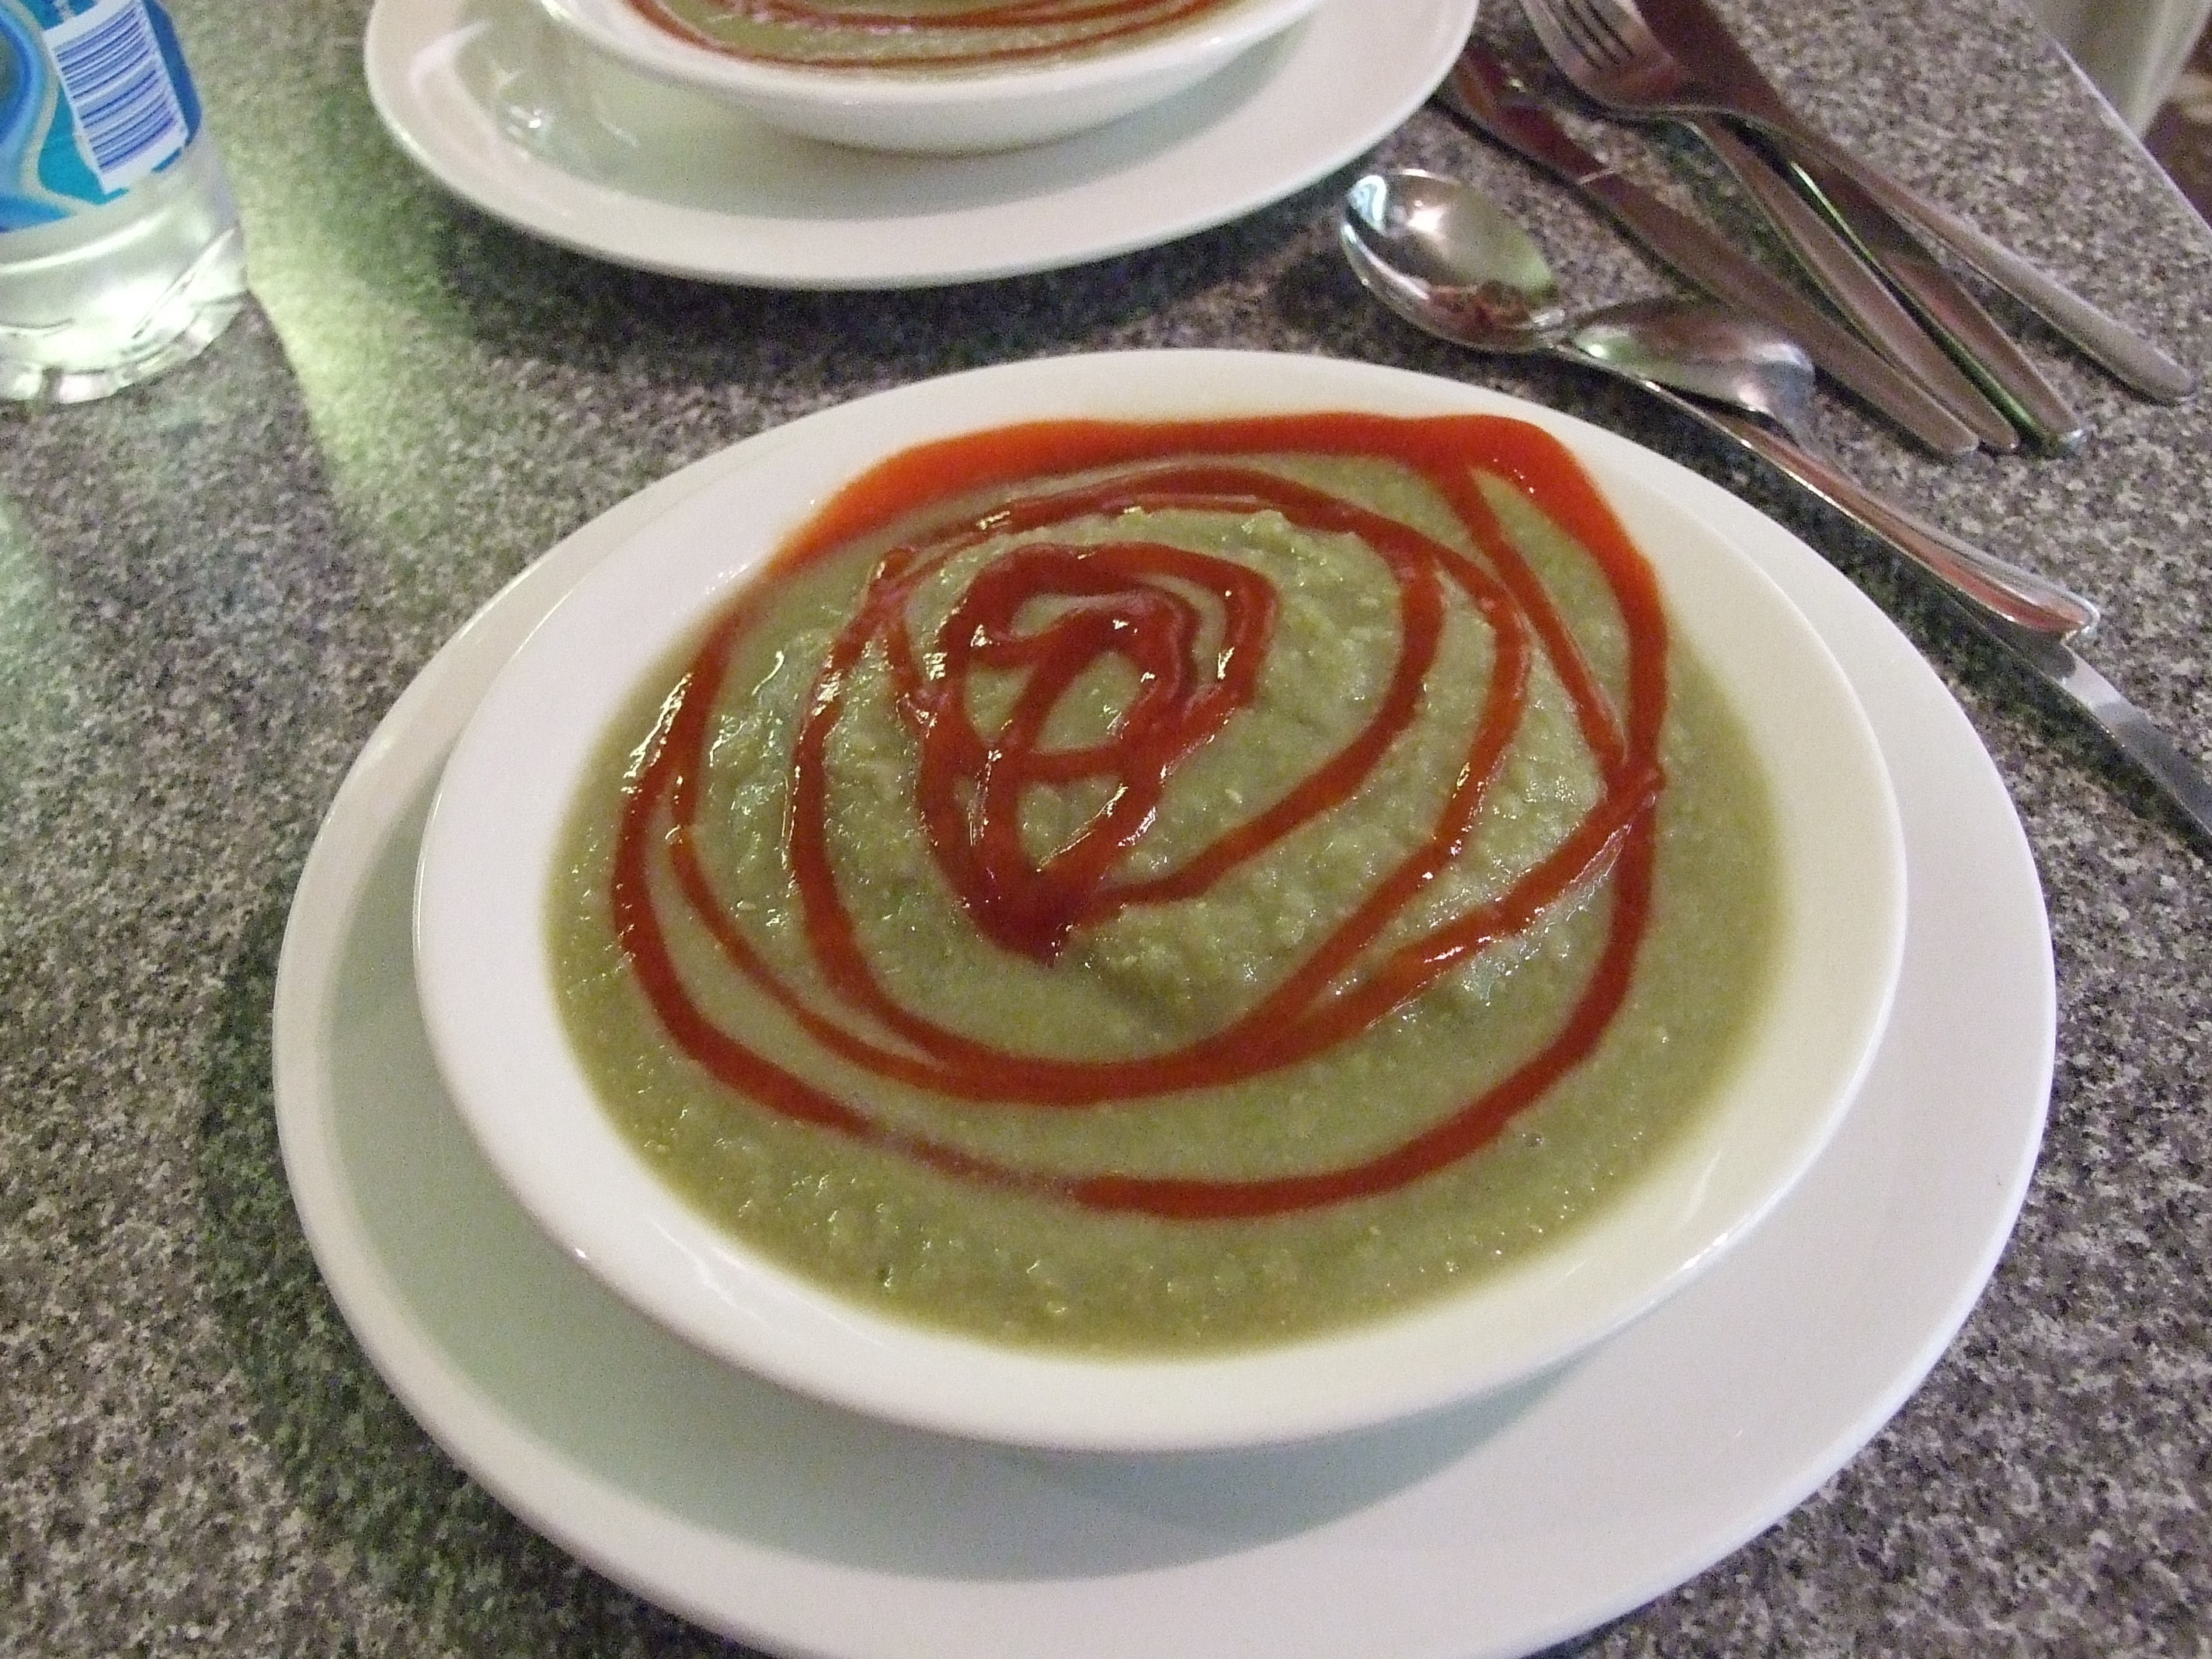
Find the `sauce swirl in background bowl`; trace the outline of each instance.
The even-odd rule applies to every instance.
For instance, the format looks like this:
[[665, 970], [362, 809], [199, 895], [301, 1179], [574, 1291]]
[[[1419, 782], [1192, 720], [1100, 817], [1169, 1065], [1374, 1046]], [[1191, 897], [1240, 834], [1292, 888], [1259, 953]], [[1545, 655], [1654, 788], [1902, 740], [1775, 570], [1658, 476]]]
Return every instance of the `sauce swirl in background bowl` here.
[[714, 94], [769, 126], [856, 148], [917, 154], [966, 155], [1047, 143], [1121, 118], [1182, 92], [1304, 19], [1320, 0], [970, 0], [932, 7], [846, 6], [814, 0], [769, 0], [766, 5], [731, 5], [725, 0], [539, 0], [544, 11], [588, 47], [659, 80]]
[[[686, 507], [577, 591], [503, 677], [458, 750], [426, 840], [418, 915], [420, 980], [441, 1066], [491, 1160], [544, 1226], [632, 1300], [709, 1350], [809, 1391], [902, 1420], [1004, 1440], [1060, 1446], [1165, 1449], [1279, 1441], [1380, 1420], [1525, 1377], [1604, 1335], [1675, 1288], [1751, 1226], [1811, 1159], [1844, 1107], [1881, 1026], [1902, 935], [1901, 863], [1887, 784], [1855, 704], [1807, 627], [1747, 562], [1661, 501], [1603, 490], [1647, 553], [1684, 651], [1711, 661], [1771, 783], [1784, 896], [1772, 990], [1717, 1094], [1656, 1161], [1582, 1224], [1458, 1291], [1382, 1318], [1275, 1345], [1170, 1356], [1085, 1357], [975, 1340], [874, 1312], [795, 1278], [720, 1231], [659, 1183], [613, 1128], [569, 1051], [544, 950], [548, 890], [577, 779], [644, 673], [702, 626], [821, 503], [886, 456], [959, 434], [1085, 414], [1148, 422], [1268, 412], [1279, 442], [1306, 410], [1395, 416], [1526, 416], [1574, 445], [1577, 422], [1432, 380], [1343, 364], [1211, 353], [1078, 359], [983, 372], [880, 397], [811, 420], [776, 476]], [[1014, 945], [1050, 955], [1062, 896], [1001, 915]], [[1613, 830], [1637, 817], [1641, 783], [1630, 739], [1605, 764], [1621, 786]], [[1633, 879], [1632, 839], [1609, 865], [1609, 879]], [[1104, 890], [1085, 879], [1069, 890], [1079, 910]], [[1114, 1208], [1145, 1185], [1092, 1192]], [[1298, 1018], [1263, 1020], [1293, 1042]], [[910, 1032], [878, 1046], [913, 1052]]]

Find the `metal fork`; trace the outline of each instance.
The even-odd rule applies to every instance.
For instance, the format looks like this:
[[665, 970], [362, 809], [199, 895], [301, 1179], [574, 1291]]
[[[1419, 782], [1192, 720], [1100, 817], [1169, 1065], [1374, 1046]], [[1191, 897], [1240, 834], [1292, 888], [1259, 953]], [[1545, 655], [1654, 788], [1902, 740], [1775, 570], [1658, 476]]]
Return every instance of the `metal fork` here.
[[[1524, 10], [1561, 68], [1586, 94], [1624, 114], [1679, 118], [1719, 114], [1747, 125], [1786, 153], [1798, 174], [1913, 301], [1932, 329], [1956, 350], [1962, 333], [1975, 343], [1966, 366], [2004, 369], [2016, 396], [2031, 392], [2042, 378], [1978, 307], [1909, 237], [1899, 220], [1947, 244], [1972, 267], [2014, 295], [2124, 382], [2152, 397], [2174, 400], [2194, 391], [2196, 377], [2154, 346], [1970, 224], [1844, 149], [1798, 118], [1700, 0], [1651, 0], [1662, 29], [1693, 37], [1698, 69], [1678, 56], [1633, 0], [1524, 0]], [[2065, 407], [2044, 382], [2041, 388], [2059, 410]], [[2059, 426], [2047, 411], [2036, 424]]]
[[[1841, 228], [1912, 303], [1923, 324], [2013, 422], [2046, 447], [2068, 450], [2081, 441], [2082, 426], [2064, 401], [1996, 325], [1903, 228], [1849, 179], [1826, 174], [1807, 179]], [[1645, 115], [1661, 111], [1683, 119], [1703, 113], [1682, 106], [1738, 89], [1743, 77], [1706, 64], [1703, 74], [1689, 70], [1656, 33], [1635, 0], [1533, 0], [1524, 9], [1555, 61], [1589, 95], [1624, 112]], [[1755, 99], [1756, 107], [1795, 120], [1777, 95]], [[1705, 33], [1724, 34], [1716, 19]], [[1726, 100], [1740, 111], [1745, 100]]]
[[[1983, 447], [2006, 453], [2019, 447], [2014, 427], [1908, 311], [1850, 241], [1747, 143], [1715, 117], [1693, 115], [1684, 118], [1761, 210], [1817, 285], [1867, 340], [1972, 428]], [[1523, 7], [1553, 58], [1585, 93], [1599, 77], [1592, 66], [1601, 48], [1595, 45], [1585, 50], [1576, 20], [1537, 0], [1524, 0]]]

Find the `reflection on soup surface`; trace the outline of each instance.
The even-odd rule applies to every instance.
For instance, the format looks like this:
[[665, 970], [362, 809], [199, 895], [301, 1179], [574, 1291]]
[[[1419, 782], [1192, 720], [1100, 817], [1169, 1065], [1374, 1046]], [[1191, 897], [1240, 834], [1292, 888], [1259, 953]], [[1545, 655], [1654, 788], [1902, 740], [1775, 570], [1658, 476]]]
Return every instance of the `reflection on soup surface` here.
[[905, 452], [851, 483], [635, 697], [580, 790], [556, 882], [551, 948], [571, 1036], [609, 1111], [653, 1168], [720, 1225], [799, 1272], [872, 1304], [996, 1339], [1103, 1351], [1186, 1351], [1277, 1339], [1416, 1304], [1560, 1236], [1636, 1176], [1712, 1096], [1762, 998], [1778, 927], [1778, 857], [1764, 778], [1732, 708], [1668, 629], [1650, 569], [1565, 449], [1535, 426], [1494, 416], [1403, 420], [1348, 414], [1154, 424], [1061, 422], [995, 430]]

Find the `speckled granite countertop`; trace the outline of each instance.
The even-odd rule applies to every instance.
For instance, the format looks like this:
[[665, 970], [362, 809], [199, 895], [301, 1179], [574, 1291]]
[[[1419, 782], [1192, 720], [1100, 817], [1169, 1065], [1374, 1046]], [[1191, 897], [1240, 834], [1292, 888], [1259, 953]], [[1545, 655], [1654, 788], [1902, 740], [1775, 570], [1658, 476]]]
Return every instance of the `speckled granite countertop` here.
[[[408, 680], [475, 608], [543, 549], [647, 482], [801, 411], [953, 367], [1085, 348], [1218, 344], [1322, 352], [1464, 375], [1583, 411], [1730, 483], [1832, 553], [1922, 644], [1996, 756], [2040, 863], [2057, 944], [2060, 1054], [2046, 1146], [2013, 1243], [1964, 1333], [1892, 1424], [1808, 1502], [1742, 1550], [1650, 1606], [1561, 1650], [1585, 1655], [2212, 1654], [2212, 895], [2204, 848], [2081, 726], [1849, 537], [1678, 423], [1560, 367], [1471, 363], [1366, 306], [1331, 248], [1331, 213], [1347, 173], [1226, 229], [1065, 274], [920, 294], [848, 296], [720, 290], [623, 271], [538, 246], [450, 200], [379, 129], [360, 77], [361, 0], [184, 0], [180, 18], [245, 206], [258, 306], [198, 363], [104, 405], [0, 416], [0, 1651], [24, 1654], [675, 1655], [733, 1650], [596, 1577], [510, 1516], [426, 1440], [356, 1348], [308, 1255], [279, 1167], [271, 1112], [270, 999], [289, 900], [319, 821], [350, 759]], [[2194, 362], [2212, 368], [2212, 238], [2022, 15], [1981, 0], [1729, 0], [1754, 51], [1833, 131], [1923, 183]], [[2097, 659], [2188, 748], [2212, 754], [2212, 397], [2179, 411], [2136, 403], [2038, 333], [2028, 337], [2097, 428], [2079, 459], [1923, 464], [1836, 405], [1827, 431], [1860, 471], [1954, 526], [2069, 577], [2107, 607]], [[1550, 188], [1426, 111], [1379, 154], [1473, 174], [1540, 226], [1575, 294], [1595, 301], [1659, 288], [1660, 279]], [[1678, 151], [1652, 175], [1705, 187]], [[1613, 133], [1613, 155], [1651, 157], [1644, 137]]]

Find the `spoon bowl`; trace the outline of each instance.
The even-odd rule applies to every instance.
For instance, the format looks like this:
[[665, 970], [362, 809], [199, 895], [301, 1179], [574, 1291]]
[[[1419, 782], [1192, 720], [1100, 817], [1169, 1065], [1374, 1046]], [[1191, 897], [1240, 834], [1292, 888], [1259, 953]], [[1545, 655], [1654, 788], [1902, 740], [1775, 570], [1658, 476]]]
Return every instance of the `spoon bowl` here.
[[1542, 250], [1516, 220], [1479, 191], [1441, 175], [1404, 171], [1364, 177], [1351, 187], [1340, 223], [1340, 241], [1355, 273], [1392, 310], [1425, 331], [1476, 350], [1511, 354], [1549, 350], [1639, 381], [1652, 382], [1770, 417], [1802, 441], [1812, 401], [1815, 370], [1801, 346], [1768, 323], [1708, 304], [1666, 300], [1633, 301], [1577, 319], [1570, 315]]
[[1540, 248], [1510, 217], [1485, 197], [1441, 176], [1408, 171], [1365, 176], [1351, 187], [1339, 230], [1342, 246], [1355, 270], [1385, 304], [1417, 325], [1474, 349], [1507, 352], [1543, 350], [1570, 321], [1552, 271]]

